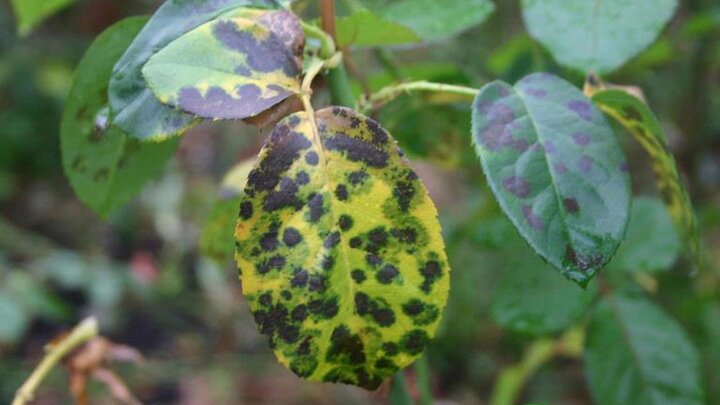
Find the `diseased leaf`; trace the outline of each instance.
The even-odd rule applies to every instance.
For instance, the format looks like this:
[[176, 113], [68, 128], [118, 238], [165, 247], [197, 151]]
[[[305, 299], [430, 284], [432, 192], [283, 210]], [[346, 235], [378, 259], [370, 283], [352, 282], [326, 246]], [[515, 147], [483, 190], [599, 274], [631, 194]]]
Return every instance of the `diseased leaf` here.
[[[161, 102], [204, 118], [221, 119], [242, 119], [255, 116], [291, 96], [300, 92], [300, 76], [303, 68], [281, 36], [271, 31], [263, 24], [244, 17], [221, 17], [197, 28], [174, 41], [152, 57], [143, 69], [143, 74], [153, 92]], [[279, 11], [265, 14], [262, 18], [269, 16], [267, 25], [294, 32], [293, 38], [303, 35], [298, 19], [291, 12]]]
[[448, 1], [426, 0], [374, 0], [367, 2], [372, 10], [378, 10], [379, 15], [408, 27], [424, 39], [431, 41], [446, 39], [484, 22], [495, 9], [494, 4], [488, 0], [458, 0]]
[[77, 0], [12, 0], [13, 9], [18, 22], [18, 32], [23, 36], [27, 35], [33, 29], [44, 20], [68, 6]]
[[595, 289], [588, 291], [572, 287], [566, 279], [552, 271], [551, 267], [536, 256], [529, 254], [519, 254], [518, 250], [523, 248], [523, 241], [515, 234], [512, 239], [503, 243], [501, 250], [504, 265], [506, 269], [494, 294], [491, 309], [492, 318], [502, 327], [516, 332], [537, 335], [561, 332], [569, 327], [583, 315], [595, 295]]
[[540, 73], [525, 77], [513, 87], [504, 82], [496, 81], [483, 87], [476, 98], [473, 108], [473, 141], [490, 186], [503, 210], [533, 249], [570, 279], [584, 286], [609, 260], [623, 238], [630, 204], [630, 187], [625, 156], [605, 118], [581, 92], [569, 83], [553, 75]]
[[384, 19], [365, 9], [362, 9], [347, 17], [338, 18], [336, 24], [337, 42], [340, 47], [344, 47], [349, 45], [366, 46], [379, 46], [403, 44], [417, 42], [421, 40], [419, 36], [409, 28], [394, 22]]
[[245, 187], [248, 176], [254, 164], [254, 160], [247, 160], [236, 165], [227, 173], [221, 185], [219, 198], [205, 222], [199, 242], [200, 249], [204, 254], [222, 262], [230, 261], [234, 254], [234, 228], [237, 221], [237, 215], [242, 197], [242, 192]]
[[595, 403], [606, 405], [640, 404], [645, 405], [697, 405], [704, 404], [698, 353], [680, 326], [649, 301], [641, 296], [620, 293], [607, 295], [597, 308], [588, 328], [585, 355], [586, 372]]
[[345, 108], [335, 107], [316, 112], [317, 137], [310, 117], [304, 112], [290, 115], [276, 127], [250, 175], [240, 207], [240, 218], [236, 229], [237, 259], [246, 296], [260, 331], [267, 336], [279, 360], [300, 376], [313, 381], [342, 382], [374, 390], [386, 378], [418, 357], [434, 334], [447, 299], [449, 284], [449, 271], [436, 210], [420, 180], [408, 166], [391, 136], [374, 121]]
[[109, 89], [112, 114], [112, 122], [131, 137], [141, 139], [162, 139], [177, 135], [195, 123], [191, 115], [185, 114], [161, 103], [155, 97], [147, 86], [141, 70], [151, 56], [182, 35], [211, 20], [227, 12], [243, 7], [258, 7], [273, 8], [278, 6], [274, 0], [167, 0], [155, 13], [114, 67]]
[[677, 0], [606, 0], [584, 1], [544, 0], [522, 0], [523, 17], [527, 28], [531, 35], [545, 46], [559, 63], [586, 73], [594, 71], [599, 73], [612, 72], [652, 44], [673, 15], [677, 6]]
[[601, 110], [621, 124], [642, 146], [652, 159], [652, 168], [656, 176], [660, 192], [677, 227], [689, 245], [695, 265], [699, 267], [701, 263], [699, 241], [696, 219], [690, 198], [684, 187], [674, 158], [667, 145], [666, 136], [660, 124], [648, 106], [638, 98], [622, 90], [613, 89], [599, 90], [590, 88], [592, 99]]
[[113, 65], [127, 47], [133, 37], [148, 19], [143, 17], [126, 19], [112, 26], [97, 38], [78, 66], [66, 104], [60, 132], [63, 167], [75, 192], [82, 201], [99, 214], [104, 216], [128, 202], [142, 187], [145, 183], [159, 173], [165, 163], [173, 154], [179, 144], [176, 140], [160, 143], [143, 143], [130, 139], [119, 129], [111, 125], [106, 129], [105, 117], [101, 112], [105, 110], [108, 100], [106, 91]]
[[620, 270], [630, 272], [644, 271], [649, 272], [665, 270], [674, 264], [681, 250], [681, 242], [673, 223], [672, 219], [662, 203], [659, 199], [648, 197], [635, 197], [633, 200], [630, 218], [625, 240], [618, 250], [616, 255], [608, 266], [608, 270]]

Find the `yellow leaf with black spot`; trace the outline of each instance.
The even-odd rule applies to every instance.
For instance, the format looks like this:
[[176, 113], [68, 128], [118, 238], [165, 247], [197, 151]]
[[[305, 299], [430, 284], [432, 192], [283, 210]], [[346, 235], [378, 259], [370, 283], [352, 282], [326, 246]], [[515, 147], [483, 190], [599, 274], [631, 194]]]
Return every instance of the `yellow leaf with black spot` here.
[[314, 120], [305, 112], [293, 114], [279, 123], [262, 151], [249, 179], [241, 203], [236, 235], [236, 256], [246, 296], [260, 331], [267, 337], [279, 360], [298, 375], [313, 381], [339, 382], [374, 389], [386, 378], [418, 357], [435, 333], [448, 296], [449, 270], [436, 209], [419, 178], [407, 164], [391, 136], [374, 121], [345, 108], [334, 107], [318, 111]]
[[302, 69], [299, 53], [305, 40], [297, 17], [287, 11], [264, 11], [241, 10], [241, 14], [228, 14], [202, 25], [177, 39], [153, 56], [144, 67], [142, 71], [149, 87], [161, 102], [204, 118], [219, 119], [242, 119], [256, 116], [291, 96], [300, 93], [300, 77]]
[[624, 90], [614, 89], [600, 89], [590, 86], [586, 89], [592, 95], [592, 99], [599, 107], [603, 111], [623, 126], [640, 144], [652, 159], [652, 168], [657, 178], [658, 187], [677, 226], [684, 236], [691, 250], [696, 266], [700, 267], [699, 241], [695, 216], [690, 198], [682, 183], [674, 157], [668, 148], [665, 134], [660, 124], [648, 106], [638, 98]]

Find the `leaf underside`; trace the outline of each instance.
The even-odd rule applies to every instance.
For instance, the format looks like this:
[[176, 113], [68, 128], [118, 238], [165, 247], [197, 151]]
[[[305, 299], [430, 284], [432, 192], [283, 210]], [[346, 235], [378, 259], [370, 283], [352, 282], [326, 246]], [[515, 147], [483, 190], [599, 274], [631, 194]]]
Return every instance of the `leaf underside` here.
[[109, 103], [106, 90], [114, 62], [118, 59], [147, 19], [143, 17], [125, 19], [114, 25], [100, 35], [87, 52], [78, 66], [65, 107], [60, 132], [63, 167], [74, 190], [81, 200], [99, 214], [105, 216], [128, 201], [141, 189], [144, 184], [158, 173], [177, 148], [177, 142], [145, 143], [130, 139], [119, 129], [113, 126], [104, 129], [96, 125], [96, 116]]
[[541, 73], [528, 76], [513, 86], [498, 80], [482, 88], [473, 104], [473, 140], [490, 186], [505, 213], [533, 249], [567, 277], [583, 286], [609, 261], [622, 239], [627, 222], [630, 202], [629, 176], [625, 156], [612, 130], [599, 110], [577, 89], [569, 83], [553, 75]]
[[340, 382], [375, 389], [386, 378], [418, 357], [434, 334], [447, 299], [449, 284], [449, 271], [436, 210], [420, 180], [408, 166], [391, 136], [374, 121], [345, 108], [333, 107], [316, 112], [318, 136], [313, 136], [313, 125], [305, 112], [290, 115], [276, 127], [251, 173], [240, 207], [240, 218], [236, 229], [237, 259], [244, 291], [261, 333], [266, 335], [279, 360], [298, 375], [313, 381]]
[[202, 25], [171, 43], [151, 58], [143, 69], [143, 74], [154, 94], [162, 102], [203, 118], [218, 119], [242, 119], [255, 116], [300, 91], [300, 77], [302, 66], [288, 43], [304, 43], [303, 34], [297, 17], [288, 11], [264, 12], [256, 17], [258, 21], [252, 20], [250, 16], [222, 17]]
[[699, 268], [701, 263], [699, 241], [696, 219], [690, 198], [684, 187], [674, 158], [668, 147], [665, 135], [661, 125], [648, 106], [638, 98], [624, 91], [615, 89], [596, 91], [592, 96], [592, 100], [598, 105], [601, 110], [621, 124], [640, 144], [652, 159], [652, 169], [656, 176], [659, 190], [678, 229], [684, 237], [692, 253], [695, 266]]
[[584, 1], [549, 0], [522, 0], [524, 22], [531, 35], [545, 46], [559, 63], [586, 73], [592, 72], [603, 73], [615, 70], [652, 44], [673, 15], [677, 6], [677, 0], [606, 0]]
[[114, 67], [109, 87], [112, 122], [131, 137], [143, 140], [151, 139], [158, 140], [178, 135], [188, 128], [197, 123], [193, 116], [164, 105], [153, 95], [142, 76], [141, 69], [154, 54], [187, 32], [232, 10], [244, 7], [277, 8], [278, 4], [272, 0], [168, 0], [158, 9]]

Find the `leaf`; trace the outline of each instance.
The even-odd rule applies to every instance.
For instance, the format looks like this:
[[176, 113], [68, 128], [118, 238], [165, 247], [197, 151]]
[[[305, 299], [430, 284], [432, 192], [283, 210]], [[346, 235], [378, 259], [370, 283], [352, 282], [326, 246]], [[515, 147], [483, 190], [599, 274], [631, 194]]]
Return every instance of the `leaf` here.
[[44, 20], [60, 11], [76, 1], [77, 0], [12, 0], [13, 7], [18, 23], [18, 31], [21, 36], [25, 36]]
[[108, 103], [106, 91], [113, 65], [145, 22], [146, 18], [137, 17], [124, 20], [112, 26], [96, 39], [78, 66], [66, 104], [61, 126], [61, 146], [64, 171], [79, 198], [100, 215], [105, 216], [131, 199], [147, 181], [157, 175], [177, 148], [178, 142], [174, 140], [162, 143], [142, 143], [130, 139], [116, 127], [111, 126], [106, 130], [101, 129], [103, 123], [96, 123], [96, 118]]
[[[217, 19], [202, 25], [171, 43], [152, 57], [142, 70], [149, 86], [160, 101], [204, 118], [221, 119], [242, 119], [255, 116], [293, 95], [300, 93], [300, 78], [302, 67], [295, 58], [292, 49], [288, 48], [280, 37], [260, 23], [247, 18], [237, 17]], [[296, 17], [290, 11], [272, 12], [276, 26], [287, 27], [302, 38], [302, 30]]]
[[242, 192], [245, 187], [248, 176], [254, 164], [254, 160], [248, 160], [238, 164], [227, 173], [220, 188], [220, 197], [213, 208], [203, 228], [199, 243], [201, 251], [206, 255], [222, 262], [230, 261], [234, 254], [234, 227], [237, 220], [237, 214], [242, 198]]
[[300, 376], [313, 381], [340, 382], [375, 390], [386, 377], [409, 364], [420, 355], [437, 329], [449, 290], [449, 271], [436, 210], [420, 180], [408, 166], [391, 136], [374, 121], [345, 108], [335, 107], [317, 111], [317, 129], [306, 112], [296, 113], [281, 121], [264, 147], [250, 176], [240, 207], [240, 217], [236, 230], [237, 258], [246, 297], [260, 331], [267, 336], [279, 360]]
[[630, 218], [625, 240], [618, 250], [616, 255], [608, 266], [608, 270], [622, 270], [632, 272], [640, 271], [651, 272], [665, 270], [674, 264], [681, 250], [681, 243], [671, 218], [661, 201], [655, 198], [645, 197], [637, 197], [633, 200]]
[[423, 0], [375, 0], [367, 2], [370, 10], [378, 10], [380, 16], [403, 25], [411, 29], [421, 37], [427, 40], [432, 41], [447, 39], [484, 22], [495, 9], [494, 4], [488, 0], [455, 0], [451, 1]]
[[28, 315], [19, 302], [7, 293], [0, 291], [0, 319], [3, 319], [0, 323], [0, 343], [16, 343], [22, 338], [30, 325], [30, 320]]
[[347, 17], [338, 18], [336, 22], [336, 30], [338, 46], [345, 47], [349, 45], [364, 46], [372, 47], [377, 46], [395, 45], [418, 42], [422, 39], [409, 28], [391, 21], [382, 18], [365, 9], [362, 9]]
[[201, 25], [216, 18], [222, 14], [241, 7], [275, 7], [276, 3], [271, 0], [167, 0], [155, 13], [114, 67], [109, 89], [113, 123], [130, 136], [134, 138], [159, 140], [177, 135], [196, 123], [191, 115], [185, 114], [161, 103], [155, 97], [147, 86], [141, 70], [151, 56], [179, 37]]
[[677, 0], [602, 0], [569, 2], [564, 0], [522, 0], [522, 9], [524, 21], [530, 35], [544, 45], [559, 63], [586, 73], [594, 71], [599, 73], [612, 72], [652, 44], [674, 14], [677, 4]]
[[704, 403], [698, 354], [680, 326], [644, 297], [625, 294], [609, 294], [598, 306], [590, 323], [587, 335], [585, 358], [586, 373], [595, 403], [606, 405], [640, 404], [645, 405], [699, 405]]
[[563, 331], [582, 316], [595, 295], [595, 290], [589, 291], [571, 287], [563, 277], [552, 271], [551, 267], [536, 256], [522, 253], [522, 240], [516, 236], [502, 246], [503, 262], [507, 269], [503, 274], [499, 285], [494, 293], [491, 309], [492, 318], [502, 327], [516, 332], [536, 335], [549, 334]]
[[622, 90], [611, 89], [605, 90], [591, 89], [592, 99], [600, 109], [619, 123], [636, 139], [649, 155], [652, 161], [652, 168], [657, 178], [659, 190], [677, 227], [689, 245], [696, 267], [701, 265], [699, 240], [696, 219], [690, 198], [684, 187], [674, 158], [668, 147], [665, 134], [660, 124], [648, 106], [636, 97]]
[[513, 87], [504, 82], [496, 81], [485, 86], [480, 91], [473, 105], [473, 140], [490, 186], [504, 212], [533, 249], [570, 279], [584, 286], [612, 256], [623, 238], [630, 204], [630, 187], [624, 154], [605, 118], [583, 94], [569, 83], [553, 75], [540, 73], [525, 77]]

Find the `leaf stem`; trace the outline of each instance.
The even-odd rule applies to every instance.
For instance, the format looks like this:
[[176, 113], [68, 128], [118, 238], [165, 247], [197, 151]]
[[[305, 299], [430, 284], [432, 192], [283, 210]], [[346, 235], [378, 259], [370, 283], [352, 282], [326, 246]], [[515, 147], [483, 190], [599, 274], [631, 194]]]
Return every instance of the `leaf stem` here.
[[419, 358], [415, 365], [415, 370], [416, 382], [420, 395], [420, 405], [432, 405], [433, 401], [430, 377], [430, 369], [427, 354], [426, 354]]
[[412, 405], [414, 404], [410, 396], [408, 388], [406, 379], [403, 370], [399, 370], [393, 377], [390, 389], [389, 396], [389, 400], [390, 404], [395, 405]]
[[581, 356], [584, 336], [584, 330], [579, 327], [569, 329], [559, 340], [544, 338], [534, 341], [526, 351], [519, 363], [505, 368], [500, 374], [493, 391], [489, 405], [514, 405], [528, 380], [545, 364], [557, 355], [563, 355], [576, 358]]
[[51, 346], [41, 362], [26, 381], [17, 391], [14, 399], [11, 405], [22, 405], [26, 404], [33, 399], [36, 391], [40, 384], [54, 367], [58, 363], [70, 352], [94, 337], [98, 335], [98, 324], [95, 318], [91, 317], [84, 320], [75, 327], [69, 335], [56, 344]]
[[454, 94], [472, 99], [476, 96], [479, 90], [474, 88], [463, 86], [454, 85], [424, 81], [402, 83], [386, 87], [371, 95], [367, 99], [363, 101], [361, 109], [364, 111], [377, 109], [388, 103], [403, 94], [413, 92], [434, 92]]
[[332, 37], [327, 33], [320, 28], [315, 25], [302, 21], [301, 23], [304, 33], [307, 37], [316, 39], [320, 41], [321, 45], [320, 49], [319, 56], [324, 59], [328, 59], [332, 57], [336, 52], [336, 46], [334, 41]]

